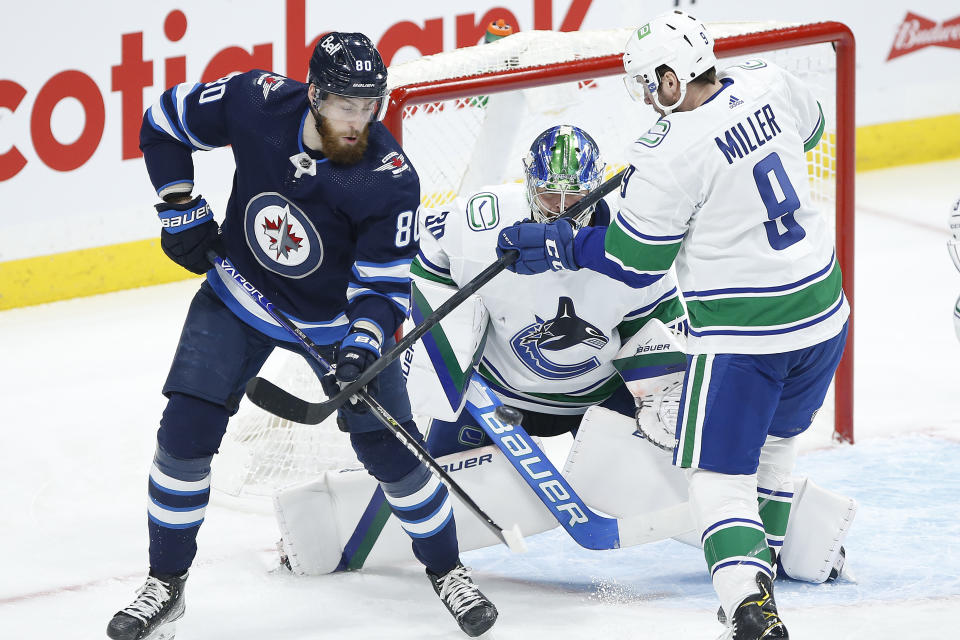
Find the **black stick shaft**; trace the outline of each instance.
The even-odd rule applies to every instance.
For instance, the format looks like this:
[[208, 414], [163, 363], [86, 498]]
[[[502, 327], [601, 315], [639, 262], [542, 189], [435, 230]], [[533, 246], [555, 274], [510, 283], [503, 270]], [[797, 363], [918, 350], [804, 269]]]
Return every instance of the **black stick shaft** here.
[[[375, 416], [411, 453], [427, 466], [430, 472], [435, 476], [486, 526], [506, 545], [512, 548], [504, 534], [504, 529], [495, 523], [452, 478], [442, 468], [422, 445], [413, 438], [367, 390], [362, 388], [355, 393], [373, 412]], [[330, 372], [332, 368], [321, 355], [315, 343], [256, 289], [251, 291], [247, 287], [243, 287], [254, 301], [289, 332], [298, 339], [310, 357], [317, 361], [325, 371]], [[248, 281], [228, 262], [211, 251], [206, 255], [214, 265], [218, 265], [237, 281], [242, 284]]]

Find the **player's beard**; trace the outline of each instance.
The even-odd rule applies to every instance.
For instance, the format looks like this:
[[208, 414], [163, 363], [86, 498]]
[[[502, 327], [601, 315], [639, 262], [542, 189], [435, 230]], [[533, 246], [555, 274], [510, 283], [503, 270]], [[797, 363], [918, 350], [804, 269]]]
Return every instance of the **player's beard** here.
[[368, 142], [369, 126], [364, 126], [362, 131], [356, 133], [357, 141], [351, 145], [341, 142], [342, 133], [336, 133], [332, 131], [330, 126], [326, 119], [318, 118], [317, 132], [320, 134], [323, 154], [334, 164], [351, 165], [358, 163], [362, 158], [366, 150]]

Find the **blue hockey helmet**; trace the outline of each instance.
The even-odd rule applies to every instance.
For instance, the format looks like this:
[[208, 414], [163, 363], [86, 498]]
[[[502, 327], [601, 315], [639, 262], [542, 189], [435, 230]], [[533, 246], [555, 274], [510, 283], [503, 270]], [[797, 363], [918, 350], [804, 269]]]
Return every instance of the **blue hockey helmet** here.
[[321, 103], [331, 94], [344, 97], [370, 99], [371, 120], [381, 120], [386, 111], [387, 99], [387, 69], [378, 51], [367, 36], [361, 33], [331, 32], [322, 38], [315, 47], [310, 61], [308, 82], [318, 88], [312, 106], [322, 115]]
[[[588, 133], [578, 127], [570, 125], [562, 125], [549, 128], [537, 136], [524, 160], [528, 204], [535, 221], [548, 222], [558, 217], [577, 201], [599, 186], [603, 178], [605, 166], [596, 143]], [[594, 210], [595, 204], [574, 217], [572, 221], [577, 228], [586, 224]]]

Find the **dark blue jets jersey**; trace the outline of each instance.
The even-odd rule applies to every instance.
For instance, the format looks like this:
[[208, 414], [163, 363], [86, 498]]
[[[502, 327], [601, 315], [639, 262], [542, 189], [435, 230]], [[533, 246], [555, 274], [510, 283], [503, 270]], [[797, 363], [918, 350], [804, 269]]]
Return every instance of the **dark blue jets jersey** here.
[[[189, 193], [193, 187], [192, 152], [231, 145], [236, 169], [222, 228], [226, 255], [244, 277], [301, 327], [315, 342], [329, 344], [338, 341], [354, 323], [363, 320], [375, 323], [386, 337], [394, 332], [408, 312], [410, 290], [409, 265], [417, 250], [415, 213], [419, 204], [419, 178], [394, 138], [381, 123], [370, 124], [368, 147], [362, 160], [353, 166], [338, 165], [303, 144], [303, 126], [309, 126], [307, 85], [257, 69], [206, 84], [180, 84], [168, 90], [145, 113], [140, 142], [151, 181], [160, 196], [178, 192]], [[206, 279], [229, 308], [248, 324], [275, 338], [289, 340], [288, 334], [252, 301], [229, 276], [211, 268]]]

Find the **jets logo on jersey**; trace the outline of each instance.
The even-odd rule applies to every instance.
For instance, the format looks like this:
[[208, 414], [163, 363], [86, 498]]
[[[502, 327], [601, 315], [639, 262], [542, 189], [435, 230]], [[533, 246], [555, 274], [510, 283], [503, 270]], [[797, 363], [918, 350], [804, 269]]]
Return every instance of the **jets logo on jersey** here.
[[267, 270], [291, 278], [302, 278], [315, 271], [321, 264], [323, 257], [323, 243], [315, 227], [301, 209], [278, 193], [270, 192], [256, 195], [248, 204], [245, 212], [244, 227], [247, 243], [258, 262]]
[[404, 156], [396, 151], [392, 151], [386, 155], [381, 159], [382, 164], [374, 170], [376, 172], [391, 171], [394, 176], [398, 176], [404, 171], [409, 170], [409, 165], [406, 161]]
[[[561, 352], [583, 345], [598, 350], [602, 349], [609, 340], [601, 330], [577, 316], [573, 302], [570, 297], [560, 297], [556, 317], [546, 321], [536, 316], [536, 322], [525, 327], [511, 338], [510, 343], [513, 352], [527, 368], [540, 377], [550, 380], [560, 380], [574, 378], [585, 374], [600, 366], [600, 361], [594, 355], [580, 362], [564, 363], [555, 361], [563, 359]], [[552, 360], [545, 352], [557, 353]]]
[[271, 220], [269, 216], [265, 216], [263, 226], [265, 235], [270, 241], [269, 249], [276, 252], [275, 257], [289, 259], [291, 252], [300, 250], [303, 239], [295, 234], [289, 220], [289, 207], [283, 209], [281, 219], [279, 211], [275, 220]]
[[266, 101], [270, 92], [276, 90], [284, 83], [284, 79], [280, 76], [275, 75], [268, 73], [264, 73], [259, 76], [256, 82], [256, 84], [262, 87], [263, 96]]

